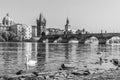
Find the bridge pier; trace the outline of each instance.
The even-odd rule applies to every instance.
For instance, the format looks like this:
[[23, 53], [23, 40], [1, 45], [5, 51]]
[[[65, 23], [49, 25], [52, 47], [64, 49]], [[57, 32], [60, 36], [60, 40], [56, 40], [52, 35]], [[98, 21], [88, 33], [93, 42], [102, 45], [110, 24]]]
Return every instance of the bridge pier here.
[[106, 44], [106, 41], [99, 41], [99, 44]]
[[106, 38], [99, 38], [101, 39], [97, 39], [99, 40], [99, 44], [106, 44], [107, 40]]
[[79, 44], [85, 44], [85, 41], [79, 41]]

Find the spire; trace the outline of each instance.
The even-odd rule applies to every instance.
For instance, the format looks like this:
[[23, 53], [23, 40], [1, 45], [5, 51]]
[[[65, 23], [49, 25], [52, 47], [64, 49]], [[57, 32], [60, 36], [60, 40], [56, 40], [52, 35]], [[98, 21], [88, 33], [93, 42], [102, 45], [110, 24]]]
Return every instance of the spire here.
[[40, 12], [39, 18], [35, 21], [37, 22], [37, 26], [41, 26], [42, 20], [42, 14]]
[[9, 13], [7, 13], [6, 16], [9, 16]]
[[42, 13], [40, 13], [39, 20], [41, 20], [43, 16], [42, 17]]
[[69, 24], [69, 20], [67, 16], [66, 24], [68, 25]]

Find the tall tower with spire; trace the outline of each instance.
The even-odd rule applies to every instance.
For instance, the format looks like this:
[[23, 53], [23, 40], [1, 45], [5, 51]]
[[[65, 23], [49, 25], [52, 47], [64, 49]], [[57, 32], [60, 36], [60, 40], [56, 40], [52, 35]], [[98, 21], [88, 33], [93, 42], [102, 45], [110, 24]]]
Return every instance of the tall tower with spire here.
[[39, 17], [36, 21], [37, 23], [37, 37], [40, 37], [41, 28], [41, 24], [42, 18], [43, 17], [41, 13]]
[[68, 27], [70, 26], [69, 23], [69, 19], [67, 17], [65, 27], [65, 34], [68, 34]]
[[44, 17], [42, 21], [41, 31], [42, 33], [40, 34], [45, 35], [46, 31], [46, 19]]
[[40, 12], [39, 20], [38, 18], [36, 22], [37, 22], [37, 37], [40, 37], [41, 35], [45, 35], [46, 29], [46, 20]]

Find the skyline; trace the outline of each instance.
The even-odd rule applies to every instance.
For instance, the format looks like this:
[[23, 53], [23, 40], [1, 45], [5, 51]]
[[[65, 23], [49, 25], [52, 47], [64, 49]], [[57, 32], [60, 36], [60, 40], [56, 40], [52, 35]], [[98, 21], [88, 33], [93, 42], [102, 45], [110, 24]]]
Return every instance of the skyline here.
[[119, 6], [120, 2], [119, 0], [112, 1], [114, 0], [0, 0], [0, 22], [2, 22], [2, 18], [7, 14], [5, 13], [9, 13], [10, 17], [17, 23], [21, 23], [29, 25], [36, 25], [36, 20], [39, 16], [41, 12], [46, 19], [47, 21], [46, 27], [60, 28], [64, 29], [67, 17], [69, 18], [70, 24], [72, 27], [72, 29], [81, 29], [85, 28], [88, 32], [101, 32], [102, 29], [104, 33], [106, 29], [109, 32], [120, 32], [120, 4]]

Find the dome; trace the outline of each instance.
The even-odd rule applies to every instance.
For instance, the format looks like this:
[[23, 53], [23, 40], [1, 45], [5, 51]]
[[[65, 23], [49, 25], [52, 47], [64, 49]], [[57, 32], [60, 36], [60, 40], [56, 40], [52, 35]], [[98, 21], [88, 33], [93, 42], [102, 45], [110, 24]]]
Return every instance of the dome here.
[[2, 24], [5, 25], [9, 26], [14, 24], [14, 21], [10, 18], [8, 12], [4, 18], [3, 17]]

